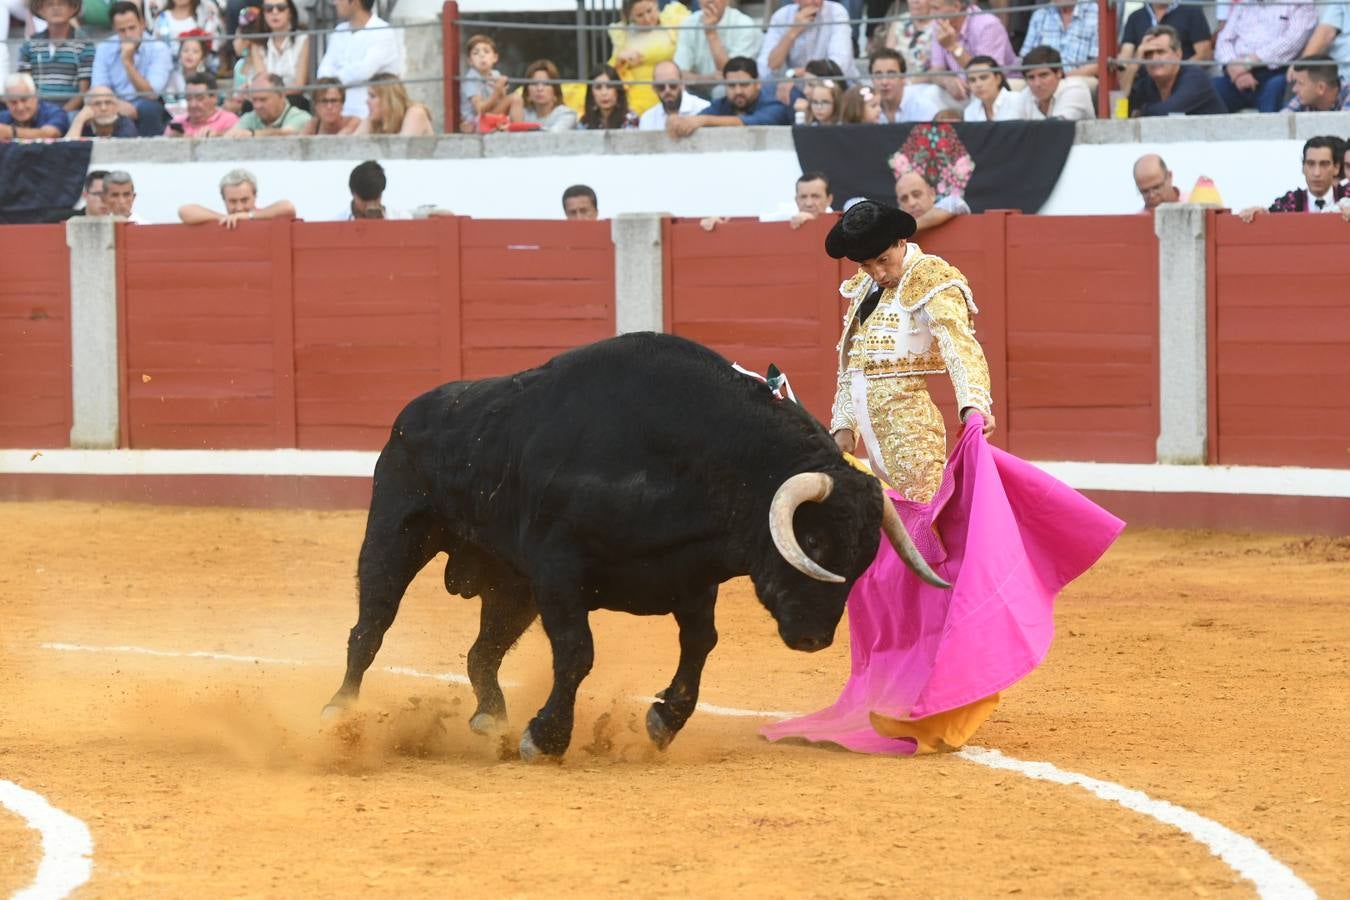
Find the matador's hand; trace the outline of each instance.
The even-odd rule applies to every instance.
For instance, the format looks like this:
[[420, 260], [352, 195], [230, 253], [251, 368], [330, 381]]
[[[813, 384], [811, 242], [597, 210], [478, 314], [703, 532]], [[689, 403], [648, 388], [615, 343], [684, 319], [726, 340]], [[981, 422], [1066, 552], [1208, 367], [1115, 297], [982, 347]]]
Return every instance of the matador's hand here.
[[[980, 412], [984, 422], [982, 433], [987, 439], [994, 433], [996, 426], [995, 416], [991, 413], [987, 413]], [[961, 410], [961, 419], [963, 426], [968, 415], [971, 411], [979, 411], [972, 407], [968, 407]]]

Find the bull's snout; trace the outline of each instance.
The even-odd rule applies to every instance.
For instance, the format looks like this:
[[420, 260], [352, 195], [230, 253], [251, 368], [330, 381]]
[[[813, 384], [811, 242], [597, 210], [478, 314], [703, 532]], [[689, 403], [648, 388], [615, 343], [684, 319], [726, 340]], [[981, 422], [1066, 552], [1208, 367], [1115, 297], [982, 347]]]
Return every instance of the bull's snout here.
[[815, 652], [829, 647], [833, 640], [832, 635], [801, 634], [793, 635], [782, 634], [783, 639], [786, 645], [791, 649], [804, 652]]

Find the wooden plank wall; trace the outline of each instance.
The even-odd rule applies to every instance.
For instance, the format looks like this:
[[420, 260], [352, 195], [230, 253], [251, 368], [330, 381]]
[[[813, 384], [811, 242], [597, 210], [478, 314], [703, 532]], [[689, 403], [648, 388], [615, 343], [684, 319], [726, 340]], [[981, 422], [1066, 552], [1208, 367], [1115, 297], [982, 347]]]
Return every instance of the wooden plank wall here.
[[1350, 468], [1350, 350], [1350, 313], [1345, 286], [1350, 275], [1350, 257], [1344, 252], [1350, 228], [1339, 216], [1276, 215], [1259, 217], [1250, 225], [1231, 215], [1216, 215], [1211, 232], [1214, 279], [1213, 318], [1209, 332], [1217, 364], [1211, 378], [1214, 432], [1211, 436], [1217, 463], [1237, 465], [1293, 465]]
[[9, 263], [0, 284], [0, 385], [0, 446], [45, 448], [68, 447], [72, 422], [69, 257], [64, 225], [0, 226], [0, 251]]

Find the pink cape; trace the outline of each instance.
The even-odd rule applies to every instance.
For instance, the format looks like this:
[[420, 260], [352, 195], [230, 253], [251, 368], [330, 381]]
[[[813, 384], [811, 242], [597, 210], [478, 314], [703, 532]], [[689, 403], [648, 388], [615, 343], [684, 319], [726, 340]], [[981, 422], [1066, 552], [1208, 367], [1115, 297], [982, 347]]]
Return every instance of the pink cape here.
[[869, 712], [904, 720], [918, 719], [960, 707], [1006, 689], [1032, 671], [1046, 656], [1053, 636], [1053, 603], [1057, 592], [1097, 561], [1124, 527], [1123, 522], [1040, 469], [988, 444], [982, 434], [982, 421], [973, 413], [949, 458], [940, 490], [929, 504], [912, 503], [887, 490], [922, 555], [953, 587], [947, 591], [925, 584], [907, 568], [884, 537], [872, 565], [854, 585], [848, 599], [852, 672], [837, 702], [824, 710], [764, 727], [761, 733], [771, 740], [791, 738], [834, 743], [858, 752], [905, 755], [915, 752], [914, 740], [882, 736], [870, 726]]

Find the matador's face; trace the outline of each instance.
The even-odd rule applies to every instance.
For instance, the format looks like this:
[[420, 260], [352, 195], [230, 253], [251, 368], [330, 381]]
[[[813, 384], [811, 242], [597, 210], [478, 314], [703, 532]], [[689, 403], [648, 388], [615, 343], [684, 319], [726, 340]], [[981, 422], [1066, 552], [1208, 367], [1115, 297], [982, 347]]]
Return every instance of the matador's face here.
[[860, 267], [881, 287], [887, 289], [897, 287], [903, 273], [907, 246], [907, 241], [902, 239], [876, 257], [862, 262]]

